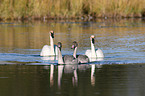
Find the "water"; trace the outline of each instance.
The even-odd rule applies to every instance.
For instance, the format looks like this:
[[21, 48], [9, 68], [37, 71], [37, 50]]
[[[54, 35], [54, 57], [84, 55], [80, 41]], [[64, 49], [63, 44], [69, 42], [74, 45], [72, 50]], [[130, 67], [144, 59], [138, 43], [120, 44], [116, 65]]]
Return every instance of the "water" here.
[[[86, 49], [90, 49], [90, 37], [93, 33], [95, 36], [95, 46], [101, 49], [104, 53], [105, 57], [103, 61], [95, 62], [95, 64], [120, 64], [141, 63], [145, 63], [145, 48], [144, 50], [145, 44], [145, 24], [143, 21], [139, 20], [123, 20], [119, 21], [93, 21], [87, 22], [77, 21], [79, 22], [73, 21], [55, 21], [42, 22], [38, 21], [32, 22], [20, 22], [0, 23], [0, 59], [1, 63], [0, 64], [5, 64], [3, 63], [9, 64], [17, 62], [25, 64], [31, 63], [31, 64], [35, 63], [36, 64], [51, 64], [52, 62], [47, 60], [45, 60], [39, 56], [42, 46], [46, 44], [50, 45], [49, 44], [49, 31], [54, 29], [55, 33], [55, 44], [57, 44], [57, 42], [61, 41], [63, 45], [63, 47], [62, 51], [63, 55], [68, 54], [73, 54], [72, 49], [70, 49], [71, 46], [73, 41], [77, 41], [79, 43], [78, 54], [84, 54]], [[56, 63], [57, 65], [57, 61], [53, 62]]]
[[35, 66], [29, 65], [1, 65], [0, 68], [0, 89], [1, 87], [0, 94], [2, 96], [58, 96], [56, 95], [63, 96], [95, 96], [143, 96], [145, 93], [144, 88], [145, 90], [145, 85], [144, 87], [145, 81], [145, 65], [143, 64], [128, 64], [122, 65], [118, 64], [108, 65], [90, 64], [74, 65], [75, 66], [69, 65], [53, 65], [53, 64], [49, 66], [47, 65], [43, 66], [33, 65]]
[[[47, 21], [43, 22], [39, 21], [23, 22], [1, 22], [0, 25], [0, 86], [0, 95], [5, 96], [10, 96], [8, 95], [17, 96], [33, 96], [31, 95], [40, 96], [52, 96], [59, 95], [63, 96], [65, 95], [69, 96], [73, 95], [80, 96], [130, 96], [141, 96], [145, 94], [144, 91], [145, 75], [144, 77], [145, 59], [145, 22], [140, 19], [132, 19], [128, 20], [109, 20], [83, 21]], [[56, 60], [52, 57], [43, 57], [39, 56], [42, 46], [50, 43], [49, 36], [49, 31], [54, 29], [55, 35], [55, 44], [60, 41], [63, 45], [62, 52], [63, 55], [73, 53], [71, 46], [73, 41], [77, 41], [79, 43], [78, 54], [84, 54], [86, 49], [90, 49], [90, 37], [93, 33], [95, 36], [95, 45], [103, 51], [105, 58], [96, 60], [87, 64], [73, 65], [58, 65]]]

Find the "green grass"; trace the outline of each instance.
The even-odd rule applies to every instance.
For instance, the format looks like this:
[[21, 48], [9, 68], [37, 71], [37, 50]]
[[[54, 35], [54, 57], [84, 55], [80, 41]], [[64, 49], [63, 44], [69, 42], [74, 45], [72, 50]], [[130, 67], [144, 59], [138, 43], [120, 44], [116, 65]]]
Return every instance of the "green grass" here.
[[45, 17], [52, 18], [80, 18], [83, 16], [103, 17], [142, 17], [143, 12], [145, 15], [145, 0], [1, 0], [0, 3], [0, 18], [3, 19], [13, 19], [32, 18], [41, 18], [45, 16]]

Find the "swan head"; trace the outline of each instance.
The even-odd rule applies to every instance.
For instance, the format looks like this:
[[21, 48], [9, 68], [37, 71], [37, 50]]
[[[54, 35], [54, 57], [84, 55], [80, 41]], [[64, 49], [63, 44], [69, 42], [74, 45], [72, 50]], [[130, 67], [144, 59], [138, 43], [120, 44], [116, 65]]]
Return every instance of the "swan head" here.
[[54, 31], [51, 31], [49, 32], [51, 37], [54, 38]]
[[58, 42], [57, 46], [60, 50], [61, 52], [62, 44], [61, 42], [60, 42]]
[[78, 45], [79, 44], [75, 41], [74, 41], [71, 49], [75, 49]]
[[95, 40], [94, 37], [96, 36], [92, 35], [91, 35], [90, 39], [93, 44], [95, 44]]

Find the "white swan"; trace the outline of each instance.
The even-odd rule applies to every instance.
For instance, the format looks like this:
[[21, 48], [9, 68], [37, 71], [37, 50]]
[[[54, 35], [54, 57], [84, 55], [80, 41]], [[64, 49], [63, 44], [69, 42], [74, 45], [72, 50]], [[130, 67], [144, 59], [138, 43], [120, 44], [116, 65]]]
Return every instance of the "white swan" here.
[[84, 55], [76, 55], [77, 51], [78, 43], [75, 41], [74, 41], [72, 46], [72, 50], [73, 48], [74, 50], [73, 56], [78, 59], [78, 63], [88, 63], [89, 61], [89, 60], [88, 56]]
[[49, 34], [50, 32], [50, 46], [48, 45], [44, 45], [41, 51], [40, 56], [53, 56], [58, 55], [58, 52], [57, 47], [58, 46], [54, 45], [54, 31], [50, 31]]
[[71, 55], [66, 55], [62, 56], [61, 51], [62, 46], [61, 42], [58, 42], [58, 46], [57, 44], [58, 50], [58, 64], [78, 64], [78, 60]]
[[94, 43], [95, 45], [94, 35], [91, 35], [90, 39], [91, 43], [91, 49], [86, 50], [85, 55], [86, 55], [90, 58], [103, 58], [104, 56], [104, 55], [101, 49], [97, 48], [95, 48], [95, 47]]

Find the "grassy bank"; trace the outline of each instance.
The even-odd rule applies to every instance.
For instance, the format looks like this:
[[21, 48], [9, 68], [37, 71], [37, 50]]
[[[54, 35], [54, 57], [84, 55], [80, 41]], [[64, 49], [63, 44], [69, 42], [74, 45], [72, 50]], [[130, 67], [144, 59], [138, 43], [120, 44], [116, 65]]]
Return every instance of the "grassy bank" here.
[[82, 16], [103, 17], [140, 17], [145, 16], [145, 0], [1, 0], [0, 3], [0, 18], [3, 19], [13, 19], [32, 18], [40, 18], [44, 17], [49, 18], [81, 18]]

